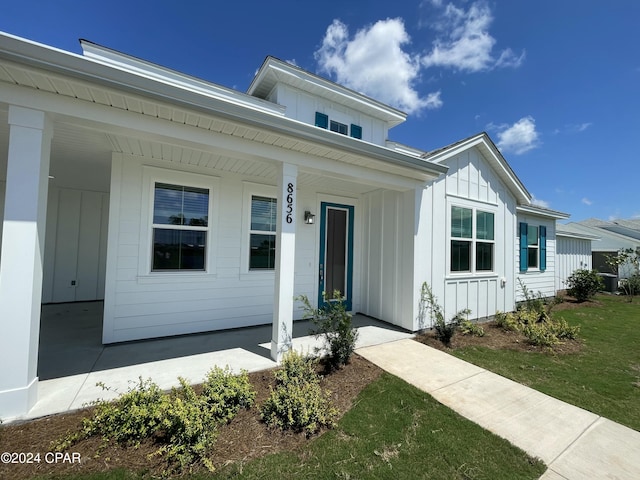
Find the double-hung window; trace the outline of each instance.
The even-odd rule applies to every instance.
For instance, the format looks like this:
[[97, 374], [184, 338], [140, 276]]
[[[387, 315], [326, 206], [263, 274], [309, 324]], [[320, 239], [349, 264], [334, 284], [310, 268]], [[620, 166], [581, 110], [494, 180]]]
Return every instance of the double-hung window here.
[[451, 231], [450, 272], [492, 272], [493, 268], [495, 244], [494, 227], [494, 213], [457, 206], [451, 206]]
[[249, 253], [249, 270], [273, 270], [275, 267], [276, 233], [277, 200], [274, 198], [252, 195], [251, 198], [251, 207]]
[[154, 189], [152, 232], [152, 271], [206, 271], [206, 258], [209, 224], [209, 201], [210, 193], [209, 189], [155, 182]]
[[546, 270], [546, 238], [547, 234], [546, 227], [542, 225], [538, 226], [529, 224], [521, 221], [519, 228], [520, 244], [520, 271], [524, 273], [531, 269], [543, 272]]

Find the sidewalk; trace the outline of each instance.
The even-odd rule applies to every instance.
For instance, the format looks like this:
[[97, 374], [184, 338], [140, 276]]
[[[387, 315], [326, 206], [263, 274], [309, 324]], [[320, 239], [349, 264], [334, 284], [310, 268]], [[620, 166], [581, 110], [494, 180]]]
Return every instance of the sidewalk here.
[[541, 478], [547, 480], [640, 479], [640, 433], [592, 413], [556, 399], [410, 339], [357, 349], [357, 353], [378, 366], [426, 392], [443, 404], [486, 429], [506, 439], [531, 455], [544, 461], [549, 468]]

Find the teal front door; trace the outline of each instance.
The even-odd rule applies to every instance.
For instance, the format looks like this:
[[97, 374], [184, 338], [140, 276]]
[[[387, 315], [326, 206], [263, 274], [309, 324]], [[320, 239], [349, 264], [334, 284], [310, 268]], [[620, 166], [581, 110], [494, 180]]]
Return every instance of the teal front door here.
[[353, 264], [353, 240], [354, 206], [322, 202], [320, 218], [320, 252], [318, 306], [325, 305], [325, 299], [331, 301], [336, 290], [346, 298], [346, 306], [348, 310], [352, 310]]

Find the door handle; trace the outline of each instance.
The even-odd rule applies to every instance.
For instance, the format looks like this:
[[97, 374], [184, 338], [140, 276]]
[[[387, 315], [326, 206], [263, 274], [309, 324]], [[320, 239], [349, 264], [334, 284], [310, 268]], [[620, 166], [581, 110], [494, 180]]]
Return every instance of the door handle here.
[[323, 264], [320, 264], [319, 269], [319, 278], [320, 282], [323, 282], [324, 278], [324, 268]]

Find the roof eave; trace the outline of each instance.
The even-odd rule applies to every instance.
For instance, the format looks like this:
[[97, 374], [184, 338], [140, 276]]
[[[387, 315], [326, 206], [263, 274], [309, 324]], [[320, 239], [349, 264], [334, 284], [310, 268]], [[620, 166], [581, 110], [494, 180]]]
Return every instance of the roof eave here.
[[338, 148], [348, 153], [367, 156], [373, 159], [416, 170], [432, 178], [447, 172], [448, 167], [396, 152], [384, 147], [368, 143], [286, 118], [277, 112], [269, 112], [217, 98], [209, 97], [197, 92], [185, 90], [176, 86], [161, 82], [103, 64], [73, 53], [58, 49], [0, 32], [0, 57], [16, 63], [64, 75], [74, 79], [91, 82], [104, 87], [112, 88], [153, 99], [167, 102], [205, 114], [213, 115], [232, 121], [317, 143], [327, 147]]

